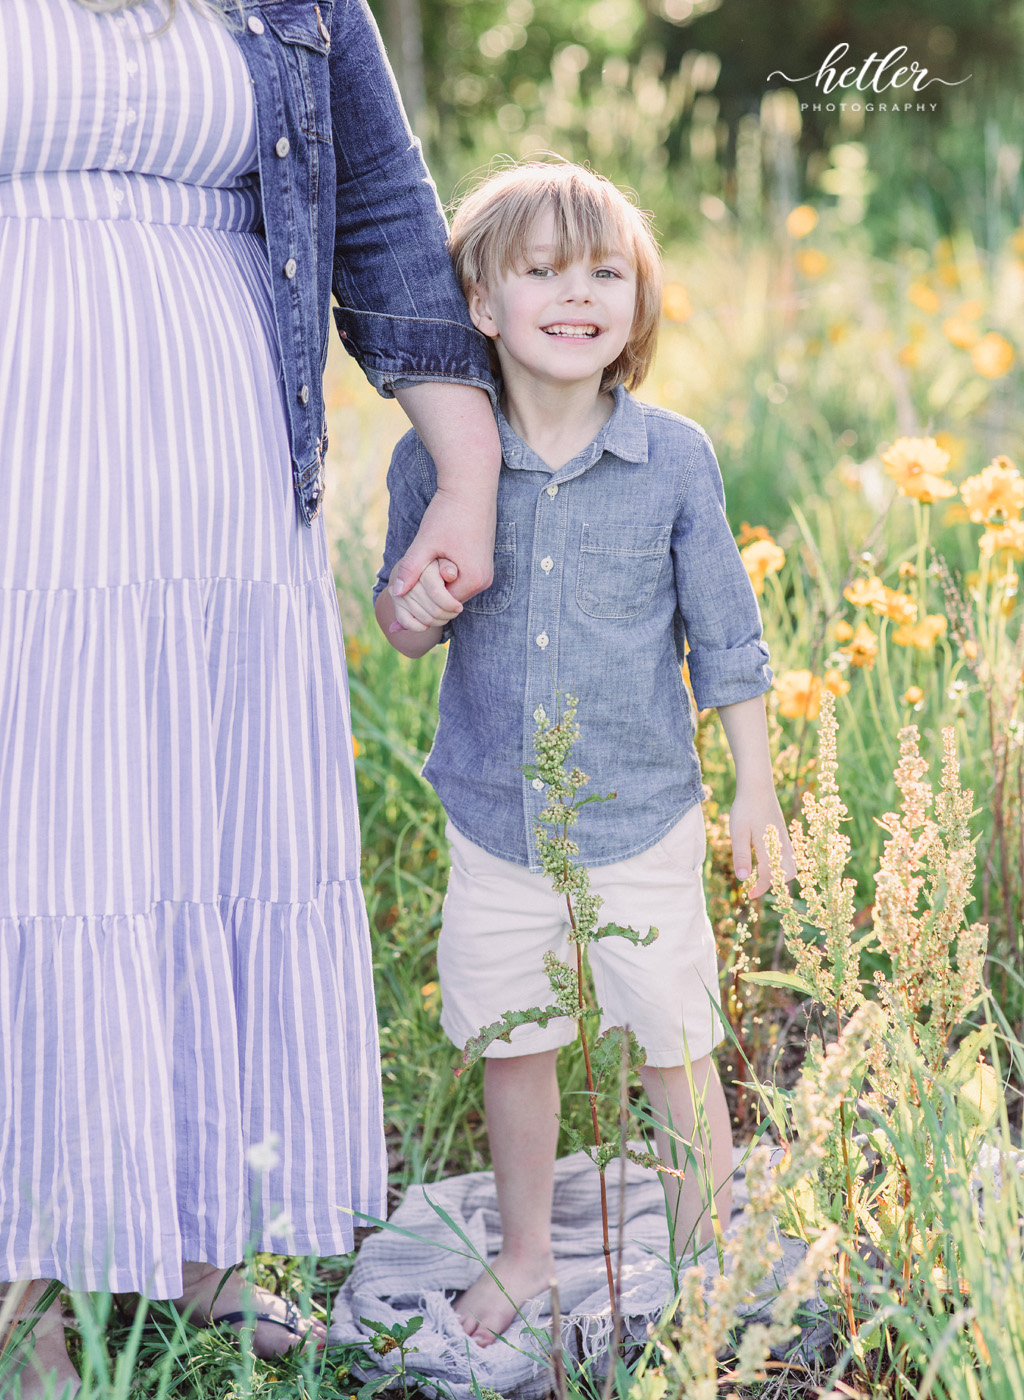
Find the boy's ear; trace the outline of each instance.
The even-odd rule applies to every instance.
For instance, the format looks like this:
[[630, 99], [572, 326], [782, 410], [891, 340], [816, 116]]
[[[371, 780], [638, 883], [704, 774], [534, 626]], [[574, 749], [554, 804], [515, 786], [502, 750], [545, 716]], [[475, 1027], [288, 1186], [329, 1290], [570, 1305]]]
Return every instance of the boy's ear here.
[[489, 300], [486, 286], [479, 284], [472, 287], [467, 297], [467, 302], [471, 318], [475, 327], [488, 337], [494, 339], [498, 338], [498, 329], [489, 309]]

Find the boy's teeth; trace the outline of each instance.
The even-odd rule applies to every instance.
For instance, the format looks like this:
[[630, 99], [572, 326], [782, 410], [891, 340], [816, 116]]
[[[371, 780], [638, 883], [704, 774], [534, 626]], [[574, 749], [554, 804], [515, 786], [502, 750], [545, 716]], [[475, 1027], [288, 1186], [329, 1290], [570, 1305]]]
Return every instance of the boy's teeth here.
[[546, 334], [578, 338], [593, 338], [598, 333], [595, 325], [585, 326], [557, 324], [545, 328]]

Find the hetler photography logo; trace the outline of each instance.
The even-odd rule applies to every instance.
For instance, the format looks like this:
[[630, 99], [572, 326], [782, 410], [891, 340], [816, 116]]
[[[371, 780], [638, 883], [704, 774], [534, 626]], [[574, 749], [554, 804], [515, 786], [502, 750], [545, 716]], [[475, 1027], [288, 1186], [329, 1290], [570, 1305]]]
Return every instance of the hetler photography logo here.
[[[929, 74], [929, 70], [916, 61], [903, 62], [908, 52], [907, 45], [897, 46], [882, 58], [876, 51], [861, 63], [840, 68], [849, 53], [850, 44], [837, 43], [816, 71], [795, 79], [778, 69], [768, 75], [768, 82], [777, 75], [794, 86], [812, 80], [823, 96], [851, 91], [864, 95], [864, 101], [801, 102], [801, 111], [833, 111], [875, 112], [936, 111], [938, 102], [907, 100], [910, 94], [923, 94], [934, 82], [951, 88], [968, 81], [971, 75], [955, 81], [949, 81]], [[881, 95], [906, 89], [902, 100], [877, 101], [870, 94]]]

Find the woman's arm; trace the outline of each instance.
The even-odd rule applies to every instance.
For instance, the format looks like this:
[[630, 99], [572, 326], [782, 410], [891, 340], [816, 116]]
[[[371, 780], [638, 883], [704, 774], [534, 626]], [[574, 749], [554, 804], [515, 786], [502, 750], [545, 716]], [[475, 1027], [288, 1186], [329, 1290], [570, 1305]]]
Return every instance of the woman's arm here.
[[409, 589], [430, 559], [447, 556], [459, 567], [459, 578], [451, 593], [461, 600], [489, 585], [493, 563], [494, 505], [501, 451], [488, 396], [494, 393], [487, 341], [473, 326], [448, 255], [446, 222], [417, 141], [410, 131], [379, 36], [365, 0], [335, 0], [330, 61], [333, 134], [337, 175], [336, 236], [333, 276], [337, 323], [343, 342], [380, 393], [397, 396], [438, 468], [438, 492], [424, 516], [421, 531], [393, 575], [396, 597]]
[[458, 580], [449, 587], [454, 598], [463, 601], [489, 586], [493, 575], [496, 489], [502, 454], [489, 398], [482, 390], [453, 383], [429, 382], [396, 389], [395, 394], [436, 466], [438, 488], [424, 515], [415, 540], [391, 573], [391, 589], [399, 599], [417, 580], [428, 562], [439, 557], [453, 560], [459, 569]]

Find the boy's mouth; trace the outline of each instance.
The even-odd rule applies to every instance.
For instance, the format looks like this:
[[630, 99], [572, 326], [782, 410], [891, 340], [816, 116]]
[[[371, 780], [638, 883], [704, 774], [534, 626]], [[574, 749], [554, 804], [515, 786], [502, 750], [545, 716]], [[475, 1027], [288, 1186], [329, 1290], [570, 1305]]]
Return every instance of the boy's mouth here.
[[597, 325], [589, 324], [556, 323], [542, 328], [545, 334], [553, 337], [582, 339], [595, 337], [600, 333]]

